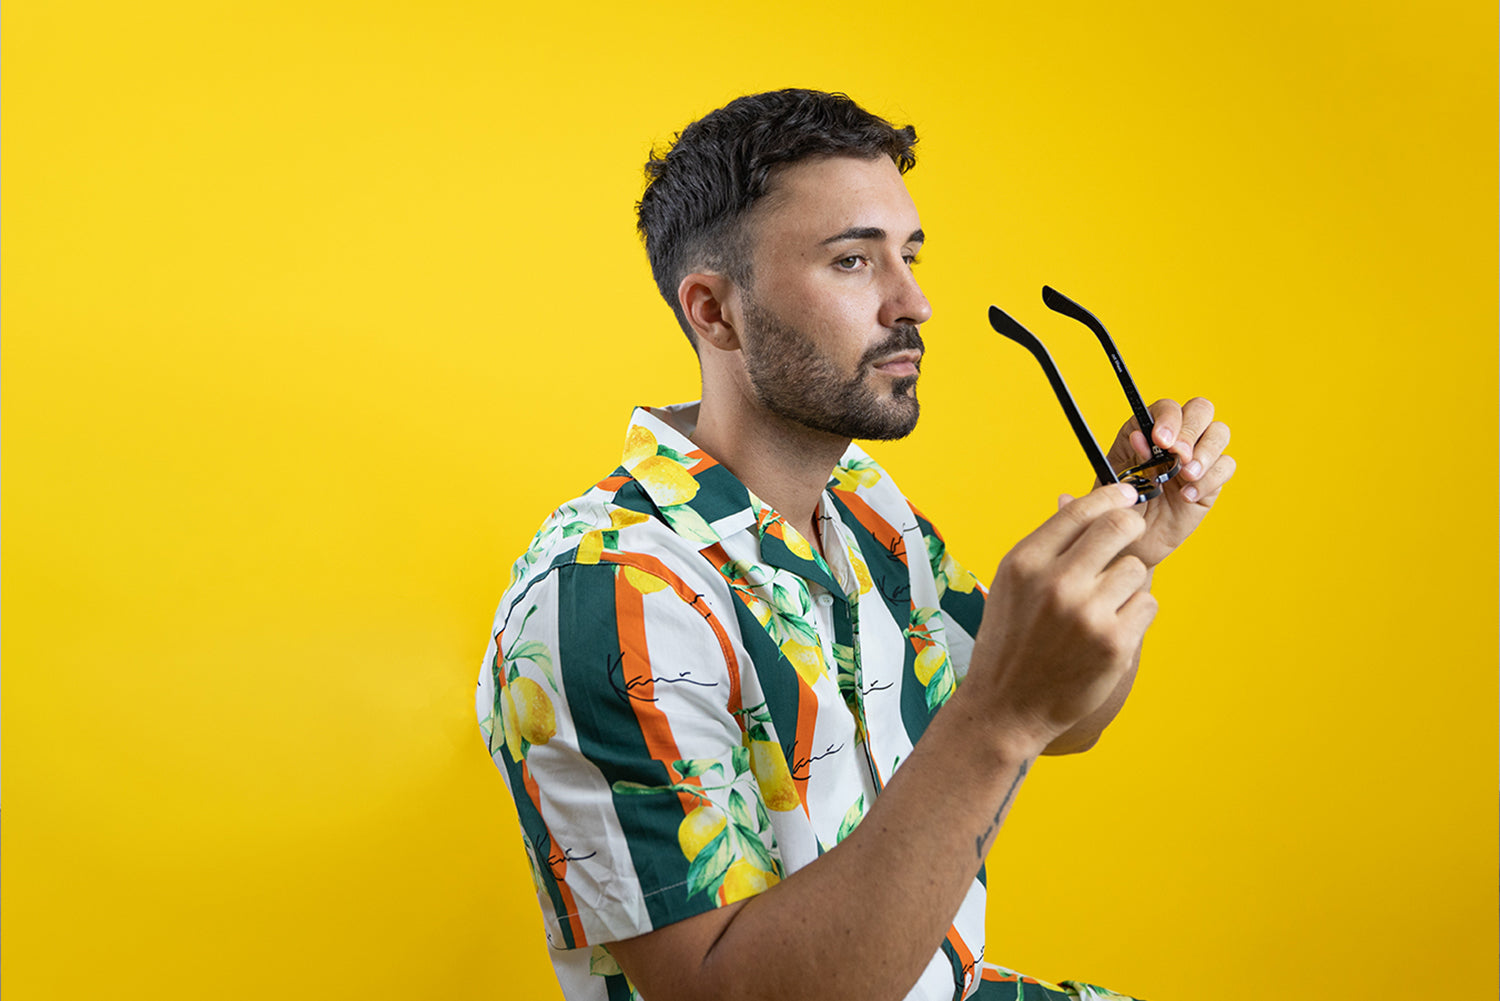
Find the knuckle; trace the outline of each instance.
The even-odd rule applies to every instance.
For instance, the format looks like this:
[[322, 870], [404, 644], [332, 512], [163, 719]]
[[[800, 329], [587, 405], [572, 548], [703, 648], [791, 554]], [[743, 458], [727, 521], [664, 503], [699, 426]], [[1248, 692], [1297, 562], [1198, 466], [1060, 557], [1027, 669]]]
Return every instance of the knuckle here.
[[1112, 533], [1133, 537], [1144, 530], [1144, 520], [1131, 509], [1127, 508], [1117, 508], [1104, 513], [1098, 520], [1106, 529]]
[[1216, 464], [1216, 468], [1222, 477], [1220, 483], [1226, 482], [1234, 475], [1238, 465], [1232, 456], [1222, 455]]
[[1078, 597], [1081, 589], [1075, 576], [1067, 573], [1058, 573], [1042, 581], [1039, 589], [1044, 605], [1053, 610], [1066, 614], [1068, 610], [1078, 608]]
[[1008, 580], [1019, 581], [1034, 578], [1045, 564], [1040, 553], [1034, 547], [1018, 546], [1007, 554], [1000, 563], [1000, 573], [1005, 575]]
[[1149, 593], [1144, 593], [1140, 599], [1142, 609], [1148, 623], [1155, 618], [1159, 609], [1159, 603], [1155, 596]]

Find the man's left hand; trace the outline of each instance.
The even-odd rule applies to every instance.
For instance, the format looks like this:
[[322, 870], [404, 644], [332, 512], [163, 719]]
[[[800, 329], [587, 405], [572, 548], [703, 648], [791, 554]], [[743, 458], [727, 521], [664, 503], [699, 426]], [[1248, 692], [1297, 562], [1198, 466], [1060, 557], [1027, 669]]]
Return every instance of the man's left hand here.
[[[1230, 440], [1230, 430], [1225, 423], [1215, 420], [1213, 403], [1197, 396], [1181, 406], [1171, 399], [1159, 400], [1148, 408], [1155, 423], [1152, 436], [1158, 446], [1179, 456], [1182, 468], [1176, 476], [1161, 486], [1162, 494], [1139, 507], [1147, 522], [1146, 532], [1126, 551], [1136, 556], [1150, 567], [1155, 567], [1194, 531], [1213, 506], [1226, 482], [1233, 476], [1236, 466], [1234, 459], [1223, 452]], [[1149, 459], [1151, 451], [1134, 417], [1122, 427], [1108, 453], [1111, 467], [1119, 471]]]

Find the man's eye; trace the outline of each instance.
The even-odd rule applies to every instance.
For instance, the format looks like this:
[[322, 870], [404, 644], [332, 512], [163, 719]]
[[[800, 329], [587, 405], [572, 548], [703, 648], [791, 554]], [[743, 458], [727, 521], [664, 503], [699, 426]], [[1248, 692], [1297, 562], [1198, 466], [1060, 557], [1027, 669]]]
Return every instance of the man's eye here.
[[905, 262], [910, 266], [914, 266], [920, 263], [920, 257], [915, 254], [910, 254], [906, 255], [903, 255]]
[[841, 259], [836, 262], [836, 266], [841, 269], [851, 271], [856, 269], [863, 264], [864, 258], [859, 255], [852, 255]]

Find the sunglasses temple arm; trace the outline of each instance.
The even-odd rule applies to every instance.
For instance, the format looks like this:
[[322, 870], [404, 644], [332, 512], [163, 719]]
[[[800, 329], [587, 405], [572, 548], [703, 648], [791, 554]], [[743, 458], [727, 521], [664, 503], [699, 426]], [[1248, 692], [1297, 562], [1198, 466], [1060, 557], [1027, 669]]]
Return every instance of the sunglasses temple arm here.
[[1107, 354], [1148, 445], [1154, 455], [1164, 454], [1152, 439], [1154, 420], [1144, 404], [1112, 339], [1103, 325], [1092, 313], [1073, 300], [1049, 286], [1044, 286], [1042, 295], [1045, 306], [1087, 325], [1097, 337]]
[[1120, 482], [1108, 463], [1102, 450], [1090, 431], [1052, 358], [1040, 341], [1029, 331], [998, 307], [991, 306], [989, 313], [990, 324], [997, 332], [1027, 349], [1040, 364], [1074, 432], [1101, 484]]

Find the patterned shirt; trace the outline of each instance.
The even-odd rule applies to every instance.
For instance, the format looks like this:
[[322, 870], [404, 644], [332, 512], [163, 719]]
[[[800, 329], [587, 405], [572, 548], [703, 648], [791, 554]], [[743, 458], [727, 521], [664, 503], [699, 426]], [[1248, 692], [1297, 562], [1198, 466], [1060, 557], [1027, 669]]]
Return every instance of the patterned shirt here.
[[[839, 843], [855, 827], [964, 674], [983, 609], [984, 588], [947, 553], [942, 538], [859, 446], [849, 446], [820, 500], [821, 555], [785, 520], [670, 424], [696, 420], [695, 404], [633, 413], [620, 468], [548, 518], [519, 562], [497, 612], [476, 699], [481, 731], [515, 799], [556, 972], [568, 1001], [615, 1001], [636, 996], [605, 946], [761, 892]], [[1070, 983], [1068, 993], [984, 962], [985, 884], [981, 868], [943, 942], [908, 998], [1005, 997], [1119, 997]]]

